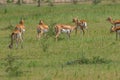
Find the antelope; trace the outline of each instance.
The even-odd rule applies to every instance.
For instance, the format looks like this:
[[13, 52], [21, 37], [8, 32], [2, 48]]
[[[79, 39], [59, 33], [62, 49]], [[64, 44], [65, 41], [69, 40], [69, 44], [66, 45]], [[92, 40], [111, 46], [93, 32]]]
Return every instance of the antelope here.
[[18, 23], [20, 24], [17, 24], [11, 35], [11, 42], [9, 46], [10, 49], [13, 48], [14, 41], [16, 41], [16, 46], [18, 49], [18, 44], [21, 43], [21, 49], [23, 46], [22, 47], [23, 38], [23, 34], [25, 31], [24, 20], [22, 20]]
[[24, 20], [22, 20], [19, 22], [20, 23], [16, 25], [15, 30], [19, 30], [21, 33], [22, 38], [23, 40], [23, 35], [25, 31]]
[[55, 35], [56, 41], [57, 41], [60, 34], [62, 33], [66, 33], [69, 39], [70, 37], [70, 35], [72, 31], [76, 28], [76, 26], [72, 26], [63, 24], [59, 24], [55, 25], [54, 29], [55, 27]]
[[10, 42], [9, 48], [12, 49], [13, 47], [14, 41], [16, 41], [16, 48], [18, 48], [18, 44], [21, 43], [21, 49], [23, 47], [22, 44], [23, 40], [21, 35], [23, 34], [18, 30], [16, 29], [12, 32], [11, 37], [11, 44]]
[[76, 18], [74, 18], [73, 21], [77, 27], [76, 26], [75, 32], [77, 35], [77, 30], [79, 27], [82, 31], [84, 36], [85, 32], [85, 29], [87, 29], [87, 22], [84, 20], [79, 20]]
[[116, 40], [117, 40], [119, 36], [120, 38], [120, 26], [115, 27], [117, 26], [112, 26], [110, 30], [110, 32], [116, 32]]
[[113, 20], [112, 17], [108, 17], [107, 20], [108, 21], [113, 25], [116, 26], [120, 26], [120, 20]]
[[48, 25], [44, 24], [45, 23], [41, 20], [40, 19], [39, 25], [37, 27], [37, 37], [38, 39], [44, 34], [47, 32], [48, 32], [49, 28]]

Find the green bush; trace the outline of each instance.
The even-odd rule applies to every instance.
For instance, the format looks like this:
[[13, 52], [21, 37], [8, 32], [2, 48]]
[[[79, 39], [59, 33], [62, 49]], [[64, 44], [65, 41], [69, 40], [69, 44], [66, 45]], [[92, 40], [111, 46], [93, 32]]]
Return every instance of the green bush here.
[[107, 64], [111, 62], [111, 60], [109, 60], [99, 57], [101, 56], [92, 57], [92, 59], [87, 58], [84, 56], [79, 59], [73, 61], [67, 62], [67, 65], [78, 64]]

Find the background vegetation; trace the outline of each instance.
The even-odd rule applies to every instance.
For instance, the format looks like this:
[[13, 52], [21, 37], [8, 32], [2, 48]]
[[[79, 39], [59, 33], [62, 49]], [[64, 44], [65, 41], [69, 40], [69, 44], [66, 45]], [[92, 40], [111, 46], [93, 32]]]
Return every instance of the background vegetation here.
[[[118, 4], [100, 4], [96, 5], [86, 4], [78, 4], [74, 5], [72, 4], [68, 4], [64, 5], [64, 4], [51, 7], [47, 6], [36, 7], [36, 5], [21, 5], [23, 6], [14, 5], [8, 4], [10, 5], [1, 5], [0, 8], [0, 43], [0, 79], [3, 80], [58, 80], [120, 80], [120, 50], [119, 48], [120, 44], [120, 40], [116, 41], [115, 38], [115, 34], [110, 34], [109, 30], [111, 26], [112, 25], [108, 22], [106, 20], [107, 17], [112, 16], [114, 20], [115, 19], [120, 19], [120, 5]], [[87, 20], [88, 24], [88, 30], [84, 36], [82, 34], [80, 30], [76, 36], [74, 32], [73, 32], [71, 36], [70, 40], [68, 40], [65, 34], [60, 35], [59, 41], [55, 43], [54, 37], [55, 37], [53, 28], [55, 24], [60, 23], [74, 25], [71, 20], [75, 17], [78, 17], [79, 19], [83, 19]], [[15, 26], [19, 21], [23, 17], [25, 21], [26, 31], [24, 37], [24, 47], [22, 50], [20, 47], [17, 49], [13, 48], [15, 49], [9, 50], [8, 46], [10, 42], [10, 35], [12, 31]], [[36, 40], [36, 26], [38, 25], [39, 21], [39, 20], [43, 20], [46, 24], [48, 24], [51, 30], [48, 34], [48, 38], [43, 38], [39, 40]], [[9, 68], [11, 68], [7, 71], [5, 70]], [[15, 69], [12, 68], [17, 68]]]

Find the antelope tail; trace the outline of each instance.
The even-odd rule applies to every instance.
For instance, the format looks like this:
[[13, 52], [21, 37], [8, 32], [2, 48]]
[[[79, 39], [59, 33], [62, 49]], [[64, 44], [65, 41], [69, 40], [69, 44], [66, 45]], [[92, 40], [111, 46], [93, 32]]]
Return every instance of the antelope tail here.
[[14, 48], [13, 47], [14, 35], [14, 33], [12, 33], [11, 36], [11, 42], [9, 46], [10, 49]]

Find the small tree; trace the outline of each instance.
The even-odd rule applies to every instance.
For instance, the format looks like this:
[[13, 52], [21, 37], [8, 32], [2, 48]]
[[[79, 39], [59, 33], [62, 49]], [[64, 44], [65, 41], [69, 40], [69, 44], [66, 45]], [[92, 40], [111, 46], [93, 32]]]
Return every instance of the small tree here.
[[41, 5], [41, 0], [38, 0], [38, 7], [42, 6]]
[[20, 5], [22, 4], [23, 0], [18, 0], [17, 4]]

